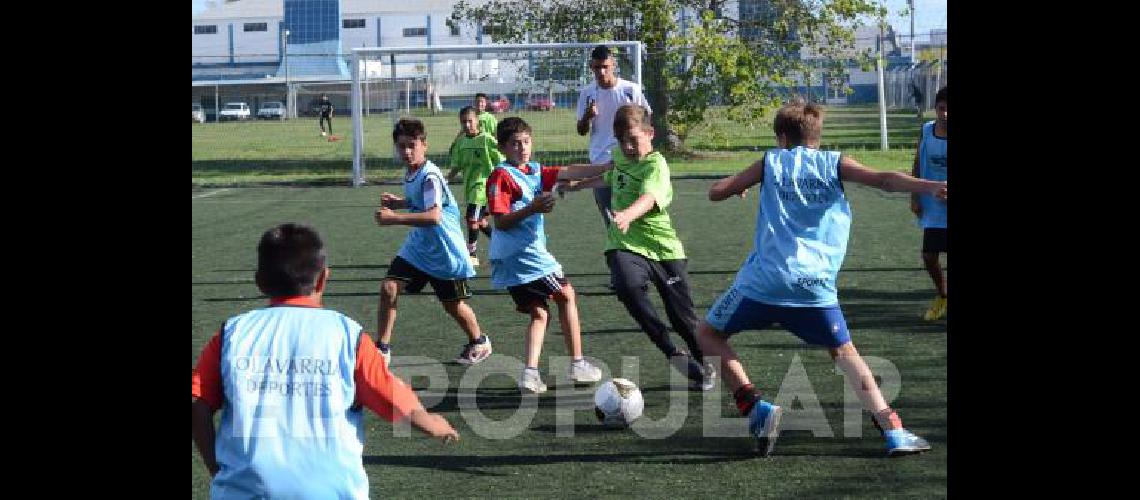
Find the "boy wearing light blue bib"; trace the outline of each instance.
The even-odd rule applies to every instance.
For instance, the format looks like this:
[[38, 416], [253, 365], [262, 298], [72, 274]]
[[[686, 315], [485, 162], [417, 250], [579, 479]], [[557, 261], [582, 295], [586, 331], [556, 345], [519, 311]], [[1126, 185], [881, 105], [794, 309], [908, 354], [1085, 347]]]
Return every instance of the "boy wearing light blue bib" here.
[[[374, 215], [377, 225], [409, 225], [412, 229], [390, 265], [382, 283], [377, 316], [380, 335], [376, 345], [386, 359], [390, 359], [390, 343], [395, 324], [397, 299], [402, 291], [417, 292], [429, 283], [448, 314], [453, 317], [469, 339], [455, 362], [469, 365], [484, 361], [492, 352], [490, 339], [481, 333], [475, 314], [465, 300], [471, 296], [466, 280], [476, 274], [468, 258], [456, 200], [449, 189], [439, 168], [426, 159], [426, 133], [422, 122], [415, 119], [401, 119], [392, 133], [396, 150], [407, 166], [404, 182], [404, 198], [386, 192], [381, 194], [381, 206]], [[408, 213], [398, 213], [394, 210], [407, 208]]]
[[538, 370], [543, 339], [550, 316], [547, 300], [551, 299], [558, 305], [559, 319], [567, 350], [572, 358], [568, 378], [575, 382], [592, 383], [601, 380], [601, 371], [583, 358], [575, 289], [566, 278], [560, 265], [546, 248], [545, 215], [553, 209], [556, 200], [551, 192], [559, 179], [594, 177], [604, 173], [608, 167], [587, 165], [567, 167], [542, 166], [531, 160], [531, 127], [519, 117], [509, 117], [499, 123], [497, 129], [498, 146], [507, 159], [493, 170], [487, 182], [488, 209], [494, 220], [495, 228], [491, 238], [489, 257], [492, 268], [492, 286], [498, 289], [507, 289], [515, 303], [517, 311], [531, 316], [526, 335], [526, 364], [518, 380], [520, 392], [539, 394], [548, 390]]
[[[934, 284], [937, 294], [924, 316], [924, 320], [931, 321], [943, 318], [947, 311], [947, 291], [946, 280], [939, 259], [939, 254], [947, 253], [948, 243], [947, 216], [947, 203], [925, 194], [912, 194], [911, 209], [918, 218], [918, 225], [923, 228], [922, 257], [924, 265]], [[919, 178], [940, 181], [947, 181], [947, 141], [948, 137], [947, 90], [944, 86], [936, 95], [936, 120], [925, 123], [922, 127], [922, 133], [916, 154], [912, 175]]]
[[743, 330], [760, 330], [777, 323], [809, 344], [825, 346], [886, 438], [889, 456], [924, 452], [930, 449], [928, 442], [906, 430], [896, 412], [887, 405], [872, 374], [851, 341], [836, 295], [836, 278], [845, 254], [852, 216], [842, 181], [851, 181], [889, 191], [928, 193], [946, 200], [946, 183], [916, 179], [903, 173], [875, 171], [838, 152], [818, 150], [824, 110], [819, 105], [796, 102], [781, 107], [773, 123], [778, 146], [741, 173], [718, 181], [710, 188], [709, 197], [715, 202], [739, 194], [760, 182], [759, 206], [752, 250], [729, 289], [713, 305], [699, 326], [698, 339], [706, 357], [720, 357], [723, 380], [732, 393], [742, 414], [749, 418], [749, 430], [757, 439], [761, 455], [769, 454], [777, 439], [782, 408], [762, 400], [728, 341], [730, 335]]

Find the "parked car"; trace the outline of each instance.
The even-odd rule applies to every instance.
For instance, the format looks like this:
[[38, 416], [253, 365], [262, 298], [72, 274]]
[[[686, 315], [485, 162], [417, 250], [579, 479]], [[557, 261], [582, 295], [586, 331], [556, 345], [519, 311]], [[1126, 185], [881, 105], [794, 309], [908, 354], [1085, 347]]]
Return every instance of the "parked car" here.
[[537, 111], [549, 111], [554, 110], [555, 104], [548, 96], [535, 96], [528, 100], [525, 109]]
[[265, 102], [260, 107], [257, 113], [257, 119], [272, 119], [283, 120], [285, 117], [285, 105], [281, 102]]
[[510, 101], [505, 97], [507, 96], [500, 95], [498, 99], [494, 101], [488, 102], [488, 111], [492, 113], [503, 113], [509, 111], [511, 106]]
[[232, 102], [230, 103], [226, 103], [221, 111], [220, 110], [218, 121], [237, 120], [247, 120], [251, 118], [251, 112], [247, 103], [243, 102]]
[[205, 114], [203, 109], [200, 104], [192, 104], [192, 123], [205, 123]]

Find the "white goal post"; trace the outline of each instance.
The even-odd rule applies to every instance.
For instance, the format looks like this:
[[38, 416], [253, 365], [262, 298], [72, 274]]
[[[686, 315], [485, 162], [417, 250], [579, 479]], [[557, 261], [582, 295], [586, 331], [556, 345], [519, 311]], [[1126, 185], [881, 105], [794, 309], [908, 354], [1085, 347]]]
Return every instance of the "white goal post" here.
[[[621, 77], [642, 84], [642, 41], [607, 41], [596, 42], [413, 46], [362, 48], [352, 48], [351, 67], [351, 111], [353, 126], [353, 159], [352, 186], [357, 187], [365, 184], [365, 118], [366, 114], [389, 113], [393, 122], [411, 110], [413, 94], [434, 112], [440, 107], [440, 87], [447, 86], [455, 102], [457, 92], [470, 92], [463, 97], [469, 102], [475, 91], [490, 93], [483, 89], [490, 85], [497, 94], [529, 95], [540, 79], [551, 96], [556, 85], [563, 99], [593, 81], [588, 68], [590, 50], [599, 45], [619, 50], [632, 73]], [[499, 67], [500, 60], [510, 66], [510, 71]], [[554, 68], [548, 61], [558, 61], [559, 66]], [[552, 99], [543, 102], [555, 107]], [[423, 86], [413, 88], [413, 81]], [[564, 54], [557, 57], [547, 54]]]

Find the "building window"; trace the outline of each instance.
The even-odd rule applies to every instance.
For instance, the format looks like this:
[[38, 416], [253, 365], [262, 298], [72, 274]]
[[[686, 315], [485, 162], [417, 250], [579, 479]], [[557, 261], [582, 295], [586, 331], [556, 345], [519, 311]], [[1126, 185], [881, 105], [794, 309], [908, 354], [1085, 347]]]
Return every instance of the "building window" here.
[[403, 37], [415, 37], [426, 36], [426, 28], [403, 28]]
[[344, 29], [361, 28], [365, 28], [365, 19], [344, 19], [342, 22], [342, 26]]
[[194, 25], [194, 34], [198, 35], [205, 34], [217, 34], [217, 25]]
[[263, 32], [267, 31], [267, 23], [261, 22], [263, 23], [244, 23], [243, 30], [245, 32]]

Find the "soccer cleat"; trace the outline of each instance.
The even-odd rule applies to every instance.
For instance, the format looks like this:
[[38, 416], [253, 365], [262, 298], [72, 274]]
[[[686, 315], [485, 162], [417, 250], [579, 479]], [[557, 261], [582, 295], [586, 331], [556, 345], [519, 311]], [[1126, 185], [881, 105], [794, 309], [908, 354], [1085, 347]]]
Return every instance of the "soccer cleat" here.
[[521, 375], [518, 384], [520, 392], [536, 394], [540, 394], [547, 391], [547, 386], [544, 384], [538, 371], [530, 369], [524, 369]]
[[579, 383], [591, 383], [600, 381], [602, 374], [601, 370], [584, 359], [577, 362], [572, 362], [569, 368], [569, 378], [573, 381]]
[[476, 255], [470, 255], [469, 257], [469, 261], [472, 267], [477, 268], [481, 265]]
[[705, 368], [683, 349], [678, 349], [669, 359], [671, 366], [679, 372], [689, 379], [689, 388], [692, 390], [704, 390], [706, 383]]
[[327, 136], [327, 133], [325, 131], [321, 131], [321, 136], [323, 137]]
[[492, 353], [492, 346], [489, 337], [484, 335], [483, 338], [486, 340], [482, 343], [472, 342], [467, 343], [456, 360], [457, 363], [465, 365], [472, 365], [483, 361], [489, 357]]
[[690, 381], [689, 388], [692, 390], [709, 391], [715, 388], [717, 376], [716, 367], [711, 363], [707, 361], [702, 365], [703, 371], [702, 379], [699, 383], [696, 381]]
[[377, 348], [381, 355], [385, 359], [385, 364], [389, 366], [391, 365], [391, 361], [390, 346], [382, 346], [378, 344]]
[[887, 441], [888, 457], [895, 457], [925, 452], [932, 449], [927, 441], [905, 429], [900, 429], [885, 430], [884, 435]]
[[947, 297], [938, 296], [931, 302], [930, 306], [923, 318], [928, 321], [932, 321], [940, 319], [946, 314], [947, 308]]
[[765, 457], [769, 455], [774, 447], [779, 431], [779, 425], [783, 408], [758, 399], [749, 414], [749, 430], [757, 439], [758, 451], [760, 455]]

